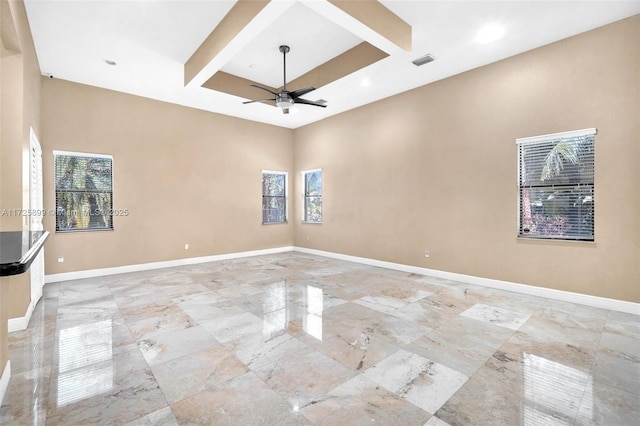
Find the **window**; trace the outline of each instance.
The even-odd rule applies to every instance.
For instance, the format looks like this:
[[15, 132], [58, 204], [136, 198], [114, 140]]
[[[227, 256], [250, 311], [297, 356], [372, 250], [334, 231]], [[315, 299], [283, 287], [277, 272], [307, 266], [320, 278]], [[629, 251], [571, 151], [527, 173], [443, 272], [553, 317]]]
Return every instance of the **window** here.
[[287, 219], [286, 214], [287, 172], [268, 171], [262, 170], [262, 224], [279, 223], [286, 223]]
[[519, 237], [590, 241], [594, 241], [594, 147], [596, 128], [527, 138], [517, 140], [519, 161], [518, 165], [519, 175]]
[[56, 213], [56, 232], [100, 230], [113, 230], [113, 213], [112, 209], [113, 201], [112, 180], [113, 156], [54, 151], [55, 167]]
[[304, 189], [303, 218], [303, 222], [310, 223], [322, 223], [322, 169], [317, 169], [308, 171], [302, 172], [304, 184]]

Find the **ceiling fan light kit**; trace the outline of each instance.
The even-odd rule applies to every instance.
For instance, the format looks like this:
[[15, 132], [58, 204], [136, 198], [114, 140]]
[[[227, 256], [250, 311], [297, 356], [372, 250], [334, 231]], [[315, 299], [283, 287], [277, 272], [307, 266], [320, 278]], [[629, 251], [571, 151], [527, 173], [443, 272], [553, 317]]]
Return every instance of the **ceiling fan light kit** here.
[[311, 101], [301, 98], [301, 96], [314, 90], [314, 87], [308, 87], [289, 92], [286, 87], [286, 54], [290, 51], [290, 47], [286, 45], [279, 46], [279, 50], [283, 55], [283, 89], [277, 93], [269, 89], [253, 84], [250, 86], [263, 90], [272, 94], [275, 98], [261, 99], [243, 102], [243, 104], [247, 104], [257, 102], [270, 101], [274, 101], [277, 107], [281, 108], [284, 114], [288, 114], [291, 107], [295, 104], [300, 104], [316, 106], [324, 108], [326, 107], [326, 101], [320, 102]]

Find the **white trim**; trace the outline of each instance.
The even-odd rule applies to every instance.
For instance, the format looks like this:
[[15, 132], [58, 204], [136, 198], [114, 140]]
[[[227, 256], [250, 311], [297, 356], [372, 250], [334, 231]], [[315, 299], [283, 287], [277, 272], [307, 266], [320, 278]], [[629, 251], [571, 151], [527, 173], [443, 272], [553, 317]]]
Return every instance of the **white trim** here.
[[586, 129], [571, 131], [562, 132], [551, 134], [536, 136], [521, 138], [516, 139], [516, 144], [520, 145], [527, 144], [543, 142], [548, 142], [549, 140], [553, 140], [576, 137], [591, 135], [597, 134], [597, 128], [588, 128]]
[[165, 268], [203, 263], [226, 260], [248, 257], [289, 252], [294, 250], [293, 246], [282, 247], [257, 250], [191, 258], [187, 258], [168, 261], [154, 262], [149, 263], [97, 269], [45, 275], [45, 283], [51, 283], [63, 281], [103, 276]]
[[23, 317], [12, 318], [8, 319], [8, 331], [9, 333], [23, 330], [27, 329], [33, 312], [38, 301], [34, 301], [32, 300], [29, 304], [27, 311]]
[[306, 173], [310, 173], [320, 171], [322, 171], [322, 168], [315, 168], [313, 169], [305, 170], [301, 171], [302, 174]]
[[294, 251], [311, 254], [378, 267], [446, 279], [492, 288], [556, 300], [574, 303], [611, 310], [640, 315], [640, 304], [631, 302], [583, 294], [516, 283], [467, 275], [395, 263], [318, 250], [299, 247], [295, 247]]
[[2, 405], [3, 400], [9, 385], [11, 374], [11, 363], [9, 359], [3, 369], [2, 374], [0, 378], [0, 405]]
[[76, 152], [56, 150], [52, 150], [54, 156], [67, 156], [86, 157], [105, 158], [114, 160], [113, 159], [113, 155], [106, 154], [88, 153]]
[[262, 169], [262, 174], [271, 174], [286, 175], [284, 176], [288, 175], [288, 172], [286, 171], [280, 171], [272, 170]]

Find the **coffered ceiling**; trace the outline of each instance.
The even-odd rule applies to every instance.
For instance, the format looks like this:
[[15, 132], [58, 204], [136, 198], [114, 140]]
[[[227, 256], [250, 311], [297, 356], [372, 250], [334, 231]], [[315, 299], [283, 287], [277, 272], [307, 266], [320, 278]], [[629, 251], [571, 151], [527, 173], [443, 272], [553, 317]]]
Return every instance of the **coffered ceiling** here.
[[[289, 128], [296, 128], [351, 109], [640, 13], [640, 0], [612, 1], [530, 1], [522, 0], [502, 1], [306, 0], [240, 0], [236, 1], [202, 0], [24, 0], [42, 74], [53, 77]], [[296, 104], [287, 116], [271, 102], [243, 104], [246, 100], [261, 99], [270, 94], [249, 86], [255, 84], [277, 90], [283, 86], [283, 57], [277, 48], [281, 45], [290, 45], [286, 73], [288, 91], [312, 85], [317, 88], [303, 97], [312, 101], [326, 100], [327, 108]], [[436, 60], [418, 68], [411, 61], [430, 53]]]

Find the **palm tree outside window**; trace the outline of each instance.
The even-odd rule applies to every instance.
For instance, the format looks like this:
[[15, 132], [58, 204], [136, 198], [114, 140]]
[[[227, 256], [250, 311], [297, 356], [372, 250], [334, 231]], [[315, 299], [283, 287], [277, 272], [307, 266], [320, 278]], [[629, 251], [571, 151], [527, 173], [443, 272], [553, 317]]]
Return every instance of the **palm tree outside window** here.
[[109, 155], [89, 154], [59, 151], [54, 151], [55, 170], [56, 232], [84, 231], [97, 230], [113, 230], [113, 157]]

